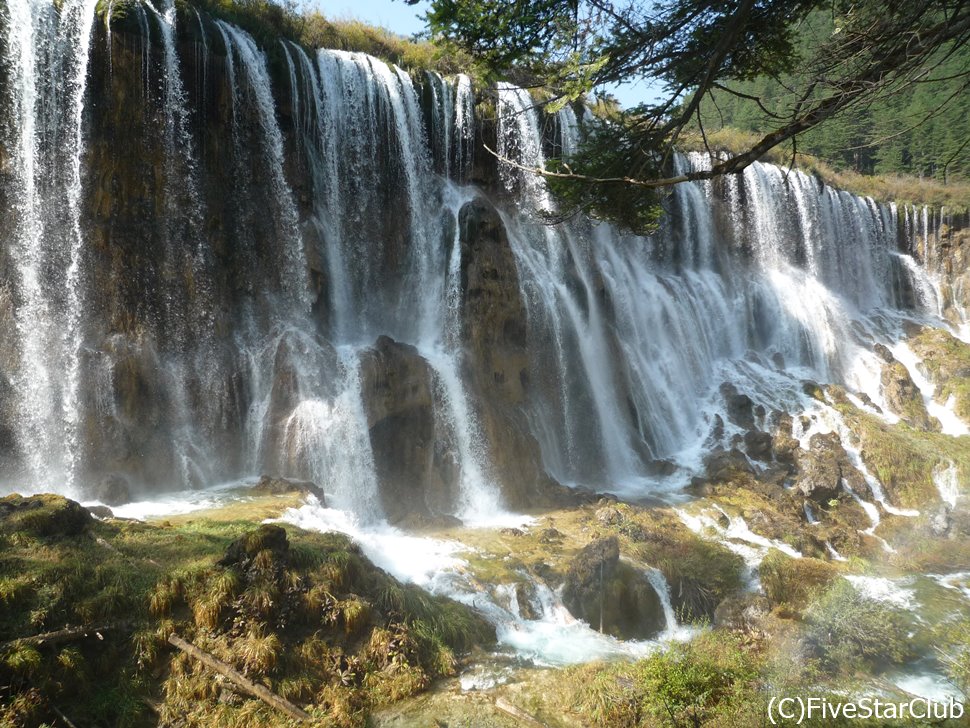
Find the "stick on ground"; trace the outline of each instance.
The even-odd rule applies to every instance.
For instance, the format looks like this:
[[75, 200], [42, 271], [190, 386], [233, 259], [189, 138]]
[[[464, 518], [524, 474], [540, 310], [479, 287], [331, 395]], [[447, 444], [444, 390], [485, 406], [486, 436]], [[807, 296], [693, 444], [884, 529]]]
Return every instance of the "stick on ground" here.
[[172, 633], [167, 640], [173, 645], [211, 669], [227, 678], [238, 687], [247, 693], [262, 700], [272, 707], [299, 721], [307, 721], [311, 719], [309, 715], [298, 707], [268, 689], [264, 686], [253, 682], [219, 659]]

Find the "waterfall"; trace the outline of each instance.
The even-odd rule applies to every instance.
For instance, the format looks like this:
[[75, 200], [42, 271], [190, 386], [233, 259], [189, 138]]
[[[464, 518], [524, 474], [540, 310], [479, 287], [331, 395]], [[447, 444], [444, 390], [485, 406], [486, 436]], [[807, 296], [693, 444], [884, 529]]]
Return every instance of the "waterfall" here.
[[[81, 454], [79, 396], [83, 331], [85, 241], [81, 208], [84, 186], [82, 168], [85, 140], [83, 121], [95, 0], [69, 0], [60, 8], [22, 0], [7, 2], [3, 26], [9, 71], [11, 129], [5, 130], [10, 141], [16, 189], [12, 191], [15, 219], [11, 229], [13, 261], [17, 271], [16, 342], [10, 342], [20, 358], [12, 383], [17, 402], [17, 444], [25, 462], [27, 478], [42, 484], [61, 479], [69, 491], [73, 488]], [[61, 271], [61, 278], [51, 280], [51, 269]]]
[[[278, 238], [282, 243], [284, 264], [280, 272], [281, 288], [302, 307], [308, 309], [310, 303], [307, 282], [307, 265], [295, 202], [284, 172], [284, 149], [283, 138], [277, 120], [270, 79], [265, 58], [253, 39], [243, 31], [223, 21], [217, 21], [232, 64], [239, 63], [247, 82], [247, 101], [255, 106], [262, 133], [260, 137], [266, 162], [266, 171], [270, 177], [275, 198], [278, 203], [276, 225]], [[241, 102], [236, 96], [239, 90], [233, 87], [234, 105]]]
[[455, 149], [454, 154], [456, 179], [461, 183], [467, 181], [474, 159], [475, 137], [474, 112], [474, 96], [470, 78], [464, 74], [459, 74], [456, 78], [454, 91], [455, 97], [454, 108], [455, 112], [454, 125]]
[[[535, 372], [557, 371], [556, 385], [538, 389], [530, 412], [548, 470], [565, 482], [595, 483], [605, 471], [613, 485], [627, 483], [634, 493], [650, 486], [653, 459], [671, 459], [687, 468], [697, 468], [698, 449], [710, 432], [719, 408], [717, 386], [730, 380], [767, 409], [797, 408], [796, 376], [844, 384], [868, 393], [879, 364], [871, 351], [872, 341], [897, 341], [905, 319], [936, 316], [937, 304], [913, 291], [925, 290], [925, 273], [897, 247], [897, 208], [828, 188], [802, 173], [755, 162], [740, 175], [721, 180], [678, 185], [671, 194], [671, 211], [657, 233], [645, 239], [625, 235], [609, 225], [574, 219], [550, 228], [535, 221], [528, 210], [549, 211], [555, 207], [541, 179], [513, 165], [499, 166], [507, 189], [527, 199], [524, 211], [509, 214], [508, 222], [528, 310], [531, 335], [540, 342], [532, 351]], [[498, 84], [498, 154], [526, 168], [543, 166], [546, 142], [540, 113], [528, 93], [507, 84]], [[577, 148], [579, 127], [569, 107], [558, 112], [558, 146], [565, 152]], [[701, 154], [675, 158], [677, 171], [710, 165]], [[781, 374], [768, 362], [777, 355], [786, 366]]]
[[653, 568], [646, 571], [648, 580], [655, 591], [661, 604], [665, 620], [665, 634], [670, 635], [675, 634], [678, 628], [678, 624], [674, 610], [671, 601], [669, 584], [661, 571], [657, 569]]
[[951, 508], [955, 508], [957, 500], [960, 496], [960, 492], [958, 470], [955, 464], [951, 462], [945, 466], [941, 465], [934, 469], [932, 476], [933, 482], [940, 496], [941, 500]]
[[[0, 414], [15, 444], [0, 460], [4, 485], [81, 490], [116, 472], [130, 479], [134, 490], [175, 490], [271, 472], [317, 480], [335, 504], [373, 521], [384, 516], [363, 363], [381, 336], [393, 337], [428, 374], [434, 451], [455, 461], [451, 512], [479, 522], [502, 514], [506, 498], [496, 473], [509, 471], [493, 451], [494, 415], [478, 382], [517, 376], [523, 444], [538, 443], [542, 466], [557, 481], [636, 496], [674, 491], [702, 469], [703, 456], [752, 426], [730, 421], [720, 386], [729, 382], [762, 409], [759, 427], [773, 410], [804, 410], [803, 379], [838, 383], [879, 402], [877, 341], [897, 348], [908, 321], [935, 324], [953, 313], [952, 292], [927, 260], [940, 255], [941, 216], [839, 192], [799, 172], [758, 163], [729, 178], [678, 185], [664, 202], [669, 212], [655, 233], [638, 237], [582, 215], [550, 226], [557, 204], [541, 177], [522, 170], [578, 152], [591, 112], [576, 105], [546, 115], [523, 88], [497, 84], [496, 124], [499, 190], [489, 186], [492, 161], [477, 147], [493, 128], [475, 119], [476, 95], [468, 76], [415, 75], [366, 54], [324, 49], [311, 54], [288, 40], [274, 47], [279, 67], [246, 31], [194, 11], [177, 13], [173, 0], [134, 3], [123, 27], [116, 2], [106, 7], [107, 29], [95, 28], [95, 0], [65, 0], [60, 7], [32, 0], [9, 0], [0, 11], [5, 87], [3, 190], [14, 213], [0, 223], [5, 274], [0, 313], [12, 312], [0, 340], [5, 388]], [[465, 340], [482, 322], [464, 320], [467, 289], [460, 210], [481, 196], [494, 205], [507, 234], [515, 279], [504, 292], [526, 316], [516, 337], [516, 372], [486, 371]], [[108, 88], [142, 114], [106, 113]], [[672, 161], [681, 172], [711, 164], [702, 154], [685, 154]], [[934, 415], [947, 410], [913, 372]], [[877, 482], [869, 486], [885, 511], [911, 515], [887, 503]], [[737, 522], [731, 542], [754, 546]], [[113, 44], [92, 43], [95, 32], [115, 32]], [[117, 84], [142, 83], [142, 97]], [[192, 41], [196, 58], [179, 56]]]

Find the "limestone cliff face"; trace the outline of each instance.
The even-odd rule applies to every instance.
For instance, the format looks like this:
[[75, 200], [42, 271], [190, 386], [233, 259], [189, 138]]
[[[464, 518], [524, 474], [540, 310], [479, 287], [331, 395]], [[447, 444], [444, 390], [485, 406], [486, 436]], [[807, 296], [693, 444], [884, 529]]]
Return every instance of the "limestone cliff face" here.
[[483, 197], [479, 197], [462, 207], [459, 219], [461, 252], [462, 334], [464, 345], [464, 372], [473, 389], [481, 395], [480, 406], [484, 432], [490, 446], [491, 460], [496, 475], [505, 485], [506, 496], [515, 508], [533, 504], [541, 493], [548, 495], [551, 482], [542, 467], [539, 446], [529, 428], [526, 415], [529, 403], [530, 369], [527, 319], [514, 259], [506, 231], [497, 210]]

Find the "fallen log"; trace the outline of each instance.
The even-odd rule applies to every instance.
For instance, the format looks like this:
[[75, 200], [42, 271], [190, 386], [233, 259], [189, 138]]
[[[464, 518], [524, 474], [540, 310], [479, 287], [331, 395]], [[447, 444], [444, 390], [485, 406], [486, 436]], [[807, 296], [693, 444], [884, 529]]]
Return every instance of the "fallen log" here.
[[59, 630], [11, 640], [0, 645], [0, 650], [6, 650], [25, 645], [36, 646], [50, 645], [79, 640], [90, 636], [94, 636], [103, 641], [102, 633], [122, 629], [126, 629], [130, 626], [127, 622], [95, 626], [69, 627]]
[[264, 686], [253, 682], [227, 664], [173, 633], [168, 637], [168, 642], [211, 669], [228, 679], [235, 685], [245, 692], [263, 701], [274, 708], [301, 722], [311, 720], [310, 716], [300, 708], [274, 693]]

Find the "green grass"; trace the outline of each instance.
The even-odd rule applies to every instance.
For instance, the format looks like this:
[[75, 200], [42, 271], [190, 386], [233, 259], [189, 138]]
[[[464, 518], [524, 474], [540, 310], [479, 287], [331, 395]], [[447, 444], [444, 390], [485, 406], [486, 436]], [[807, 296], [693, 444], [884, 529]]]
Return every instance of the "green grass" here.
[[346, 536], [287, 529], [292, 548], [281, 542], [279, 530], [242, 519], [202, 518], [173, 525], [121, 521], [89, 522], [74, 536], [59, 536], [53, 526], [63, 514], [58, 497], [48, 497], [43, 508], [34, 510], [28, 526], [0, 510], [0, 643], [70, 626], [117, 624], [124, 628], [104, 633], [104, 640], [87, 639], [55, 646], [12, 646], [0, 651], [0, 725], [36, 724], [56, 719], [56, 709], [70, 708], [70, 718], [78, 724], [153, 725], [158, 721], [146, 701], [156, 702], [164, 718], [192, 726], [227, 725], [286, 725], [280, 715], [247, 698], [220, 703], [220, 691], [207, 670], [170, 648], [166, 641], [172, 631], [303, 705], [329, 725], [361, 726], [372, 708], [425, 689], [434, 678], [454, 672], [456, 654], [494, 640], [493, 628], [465, 606], [398, 582], [372, 565]]

